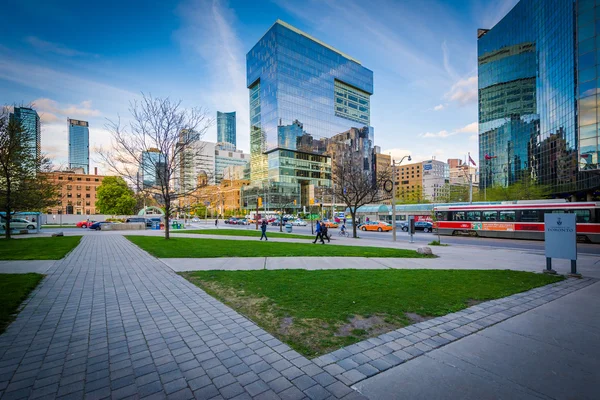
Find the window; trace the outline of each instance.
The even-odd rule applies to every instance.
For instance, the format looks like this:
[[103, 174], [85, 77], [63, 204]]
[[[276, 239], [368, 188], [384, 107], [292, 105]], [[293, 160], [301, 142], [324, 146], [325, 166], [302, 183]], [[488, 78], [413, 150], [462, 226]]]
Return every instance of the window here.
[[483, 220], [486, 221], [496, 221], [497, 219], [497, 212], [495, 211], [483, 211]]
[[466, 213], [467, 215], [467, 220], [470, 221], [480, 221], [481, 219], [481, 212], [477, 211], [470, 211]]
[[70, 181], [72, 181], [73, 180], [71, 176], [70, 175], [67, 179]]
[[86, 181], [90, 181], [90, 178], [86, 178]]
[[81, 181], [81, 178], [79, 177], [78, 176], [77, 181]]
[[68, 185], [66, 186], [67, 190], [72, 190], [72, 185]]
[[521, 222], [539, 222], [539, 215], [538, 210], [525, 210], [521, 211]]
[[510, 222], [514, 222], [516, 218], [515, 217], [515, 211], [500, 211], [499, 214], [499, 220], [501, 221]]
[[86, 194], [86, 198], [90, 198], [90, 194]]
[[95, 182], [99, 182], [99, 178], [95, 178], [94, 180]]
[[91, 187], [90, 186], [86, 186], [85, 189], [86, 191], [90, 191]]
[[63, 176], [59, 176], [58, 179], [59, 180], [63, 180]]
[[591, 218], [590, 210], [575, 210], [576, 218], [576, 222], [579, 223], [589, 223]]
[[447, 221], [448, 219], [448, 212], [444, 211], [440, 212], [436, 212], [436, 219], [439, 221]]
[[454, 212], [454, 220], [457, 221], [464, 221], [466, 220], [465, 216], [465, 212], [461, 212], [463, 211], [459, 212]]

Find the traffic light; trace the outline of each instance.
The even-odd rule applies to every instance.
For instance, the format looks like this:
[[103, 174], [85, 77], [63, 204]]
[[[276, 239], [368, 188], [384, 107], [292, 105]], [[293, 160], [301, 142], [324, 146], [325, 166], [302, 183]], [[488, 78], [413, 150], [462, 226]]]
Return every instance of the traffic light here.
[[312, 197], [309, 202], [310, 205], [314, 205], [314, 200]]
[[262, 205], [262, 197], [258, 197], [258, 206], [261, 207]]

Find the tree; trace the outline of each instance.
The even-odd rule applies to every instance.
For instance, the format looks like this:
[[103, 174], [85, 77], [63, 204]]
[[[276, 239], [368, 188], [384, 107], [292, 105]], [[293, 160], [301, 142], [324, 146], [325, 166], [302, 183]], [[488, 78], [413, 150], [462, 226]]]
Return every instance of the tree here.
[[135, 207], [137, 202], [133, 191], [127, 184], [123, 178], [121, 177], [108, 176], [103, 179], [102, 183], [97, 190], [97, 195], [96, 207], [100, 213], [114, 215], [130, 215], [135, 213]]
[[349, 209], [353, 223], [353, 237], [357, 238], [356, 223], [356, 213], [358, 208], [368, 204], [380, 202], [384, 200], [389, 200], [389, 194], [383, 190], [384, 185], [388, 180], [391, 185], [391, 173], [389, 169], [377, 172], [364, 168], [364, 160], [360, 152], [353, 152], [348, 150], [340, 154], [336, 157], [332, 166], [332, 178], [333, 184], [331, 188], [328, 188], [329, 193], [334, 195], [336, 200], [341, 200], [346, 206]]
[[480, 191], [477, 196], [479, 201], [504, 201], [527, 200], [536, 200], [549, 198], [552, 192], [552, 187], [548, 185], [540, 184], [529, 177], [524, 177], [524, 178], [506, 187], [498, 185], [497, 186], [489, 187], [484, 191]]
[[10, 118], [8, 108], [4, 107], [0, 113], [0, 209], [5, 213], [6, 239], [11, 239], [10, 217], [18, 210], [39, 211], [55, 204], [58, 198], [58, 187], [43, 174], [37, 173], [49, 171], [51, 167], [51, 161], [43, 155], [39, 157], [25, 144], [30, 143], [28, 133], [18, 120]]
[[[128, 180], [140, 189], [152, 194], [165, 211], [165, 239], [169, 239], [169, 220], [174, 210], [175, 200], [197, 190], [203, 182], [199, 181], [187, 185], [175, 184], [181, 176], [181, 172], [201, 159], [202, 147], [199, 142], [213, 122], [201, 108], [184, 109], [179, 101], [172, 101], [168, 98], [162, 99], [142, 94], [141, 100], [132, 102], [129, 109], [132, 118], [128, 125], [123, 126], [120, 121], [110, 121], [107, 127], [111, 133], [113, 141], [110, 149], [99, 149], [99, 156], [112, 171]], [[152, 181], [147, 184], [146, 175], [152, 175]], [[195, 165], [192, 167], [201, 169], [201, 166]], [[140, 171], [143, 181], [140, 185]]]

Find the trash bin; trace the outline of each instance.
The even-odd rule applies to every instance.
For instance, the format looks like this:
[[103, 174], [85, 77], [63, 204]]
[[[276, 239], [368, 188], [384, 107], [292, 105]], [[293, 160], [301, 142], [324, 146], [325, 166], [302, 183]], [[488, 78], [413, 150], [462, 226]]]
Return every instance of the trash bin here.
[[292, 233], [292, 225], [288, 223], [288, 224], [285, 225], [286, 231], [288, 233]]
[[153, 227], [154, 230], [160, 230], [160, 223], [158, 222], [154, 222]]

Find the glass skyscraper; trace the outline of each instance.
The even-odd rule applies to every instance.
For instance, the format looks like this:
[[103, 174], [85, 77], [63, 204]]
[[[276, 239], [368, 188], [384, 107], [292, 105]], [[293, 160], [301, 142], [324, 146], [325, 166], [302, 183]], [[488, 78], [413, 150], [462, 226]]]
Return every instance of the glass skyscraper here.
[[522, 0], [491, 30], [483, 29], [478, 30], [479, 143], [481, 172], [480, 183], [481, 188], [497, 185], [507, 186], [528, 177], [538, 183], [551, 185], [554, 195], [564, 197], [572, 195], [583, 199], [591, 197], [600, 184], [599, 176], [590, 172], [598, 169], [598, 103], [596, 94], [600, 80], [597, 79], [596, 65], [600, 56], [600, 7], [600, 1], [588, 0]]
[[69, 168], [83, 168], [85, 174], [88, 174], [89, 170], [89, 122], [71, 119], [68, 119], [69, 139], [69, 150], [68, 154], [69, 160]]
[[161, 179], [163, 179], [166, 160], [166, 156], [157, 149], [151, 148], [146, 151], [142, 152], [142, 156], [141, 163], [138, 174], [138, 189], [153, 188], [151, 187], [161, 186]]
[[37, 112], [31, 108], [21, 107], [15, 107], [13, 112], [10, 116], [10, 118], [20, 122], [25, 132], [26, 141], [25, 146], [30, 151], [32, 156], [34, 156], [36, 160], [39, 160], [41, 155], [41, 129], [40, 118]]
[[229, 113], [217, 111], [217, 142], [222, 143], [228, 144], [232, 145], [231, 150], [236, 150], [236, 112], [229, 112]]
[[250, 100], [250, 121], [251, 185], [243, 190], [249, 193], [256, 187], [257, 196], [266, 186], [275, 192], [269, 198], [283, 198], [286, 193], [296, 196], [298, 205], [309, 205], [309, 187], [327, 187], [331, 185], [331, 157], [327, 154], [334, 137], [361, 137], [360, 143], [371, 149], [365, 157], [372, 158], [373, 129], [370, 125], [370, 97], [373, 93], [373, 72], [362, 66], [360, 62], [278, 19], [247, 55], [247, 82]]

